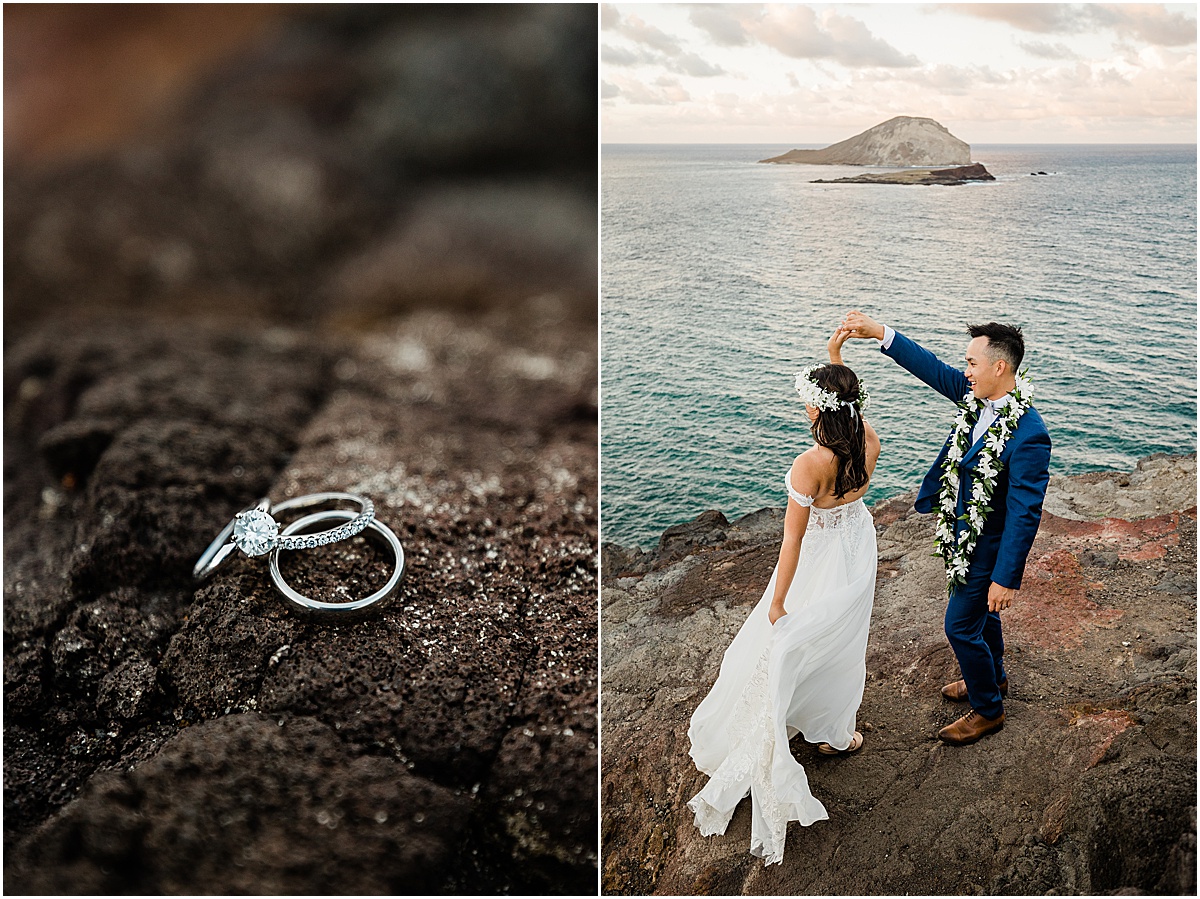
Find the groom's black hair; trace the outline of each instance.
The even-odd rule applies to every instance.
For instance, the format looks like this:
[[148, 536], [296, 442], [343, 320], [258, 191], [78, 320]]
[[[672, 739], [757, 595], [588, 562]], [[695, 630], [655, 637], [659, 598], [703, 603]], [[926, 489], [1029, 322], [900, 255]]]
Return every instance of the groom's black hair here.
[[1024, 342], [1021, 328], [992, 322], [982, 325], [968, 325], [968, 332], [972, 338], [987, 337], [990, 353], [994, 359], [997, 356], [1006, 360], [1014, 374], [1018, 372], [1024, 353]]

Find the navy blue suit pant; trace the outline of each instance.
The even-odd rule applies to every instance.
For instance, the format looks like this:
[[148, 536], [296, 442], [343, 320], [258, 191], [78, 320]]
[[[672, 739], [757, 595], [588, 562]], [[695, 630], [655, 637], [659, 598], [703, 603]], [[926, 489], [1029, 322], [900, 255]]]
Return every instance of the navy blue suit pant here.
[[978, 713], [989, 719], [997, 718], [1004, 710], [998, 684], [1006, 678], [1003, 662], [1004, 646], [999, 613], [988, 611], [988, 596], [992, 572], [988, 570], [977, 575], [970, 570], [965, 584], [956, 587], [949, 597], [945, 618], [945, 632], [955, 653], [967, 688], [970, 705]]

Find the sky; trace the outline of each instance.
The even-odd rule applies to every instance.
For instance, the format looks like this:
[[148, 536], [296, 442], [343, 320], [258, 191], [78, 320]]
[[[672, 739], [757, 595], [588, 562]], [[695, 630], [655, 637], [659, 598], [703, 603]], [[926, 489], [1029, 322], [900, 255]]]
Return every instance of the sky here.
[[601, 129], [605, 143], [743, 143], [823, 146], [851, 136], [897, 115], [929, 116], [969, 143], [1196, 143], [1196, 4], [1014, 4], [658, 4], [618, 3], [601, 5]]

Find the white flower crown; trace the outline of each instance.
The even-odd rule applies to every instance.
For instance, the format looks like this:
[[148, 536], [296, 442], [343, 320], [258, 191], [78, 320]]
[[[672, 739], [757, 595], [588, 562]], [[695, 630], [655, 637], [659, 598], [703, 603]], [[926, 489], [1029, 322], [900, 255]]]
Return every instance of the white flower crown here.
[[795, 387], [805, 404], [830, 413], [844, 407], [856, 408], [859, 413], [864, 412], [869, 404], [870, 397], [860, 381], [858, 398], [851, 402], [843, 401], [835, 394], [822, 388], [811, 378], [812, 372], [824, 366], [814, 364], [797, 374]]

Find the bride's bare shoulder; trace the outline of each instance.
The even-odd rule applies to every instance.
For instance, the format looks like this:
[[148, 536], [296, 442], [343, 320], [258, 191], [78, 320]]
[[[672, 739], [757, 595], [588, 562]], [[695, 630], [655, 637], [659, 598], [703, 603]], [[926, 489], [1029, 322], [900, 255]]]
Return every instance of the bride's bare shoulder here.
[[830, 448], [815, 444], [796, 457], [793, 463], [793, 472], [800, 466], [807, 470], [811, 470], [815, 473], [832, 465], [836, 468], [837, 460], [836, 454]]
[[836, 455], [826, 447], [815, 445], [796, 457], [789, 472], [790, 481], [795, 489], [803, 493], [807, 486], [815, 491], [825, 479], [831, 464], [836, 471]]

